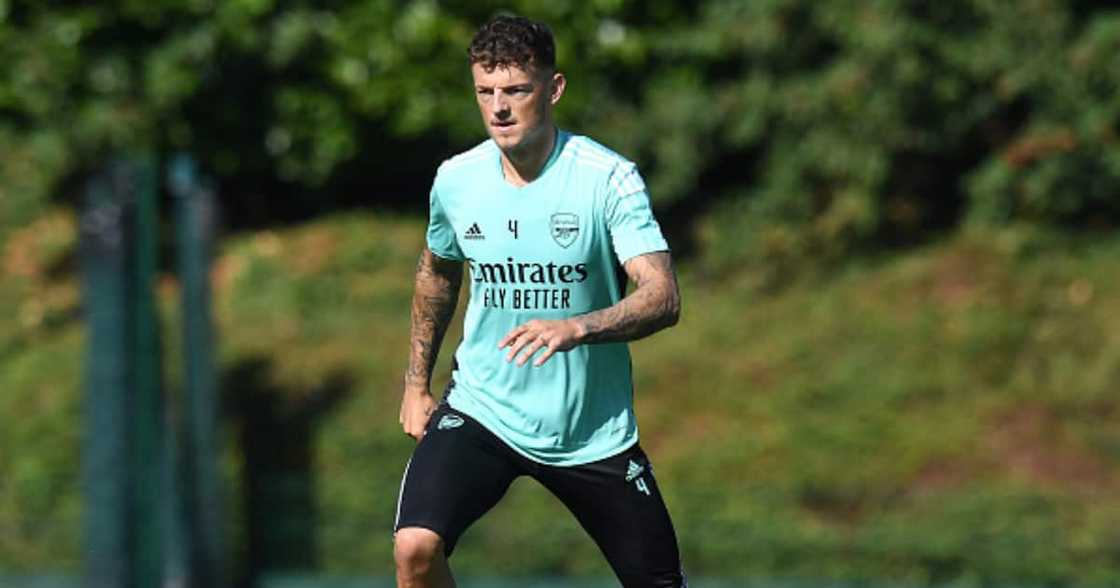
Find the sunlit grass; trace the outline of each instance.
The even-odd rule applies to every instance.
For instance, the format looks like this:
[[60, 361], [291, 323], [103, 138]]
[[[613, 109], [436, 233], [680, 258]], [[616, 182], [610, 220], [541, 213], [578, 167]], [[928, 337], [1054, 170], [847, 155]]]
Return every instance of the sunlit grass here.
[[[705, 260], [684, 260], [680, 269], [685, 311], [679, 326], [633, 345], [641, 438], [675, 517], [687, 565], [694, 574], [849, 578], [884, 577], [903, 581], [984, 580], [1115, 582], [1120, 511], [1120, 431], [1114, 386], [1120, 373], [1120, 291], [1115, 267], [1120, 241], [1073, 242], [1019, 229], [967, 233], [886, 259], [851, 264], [829, 272], [806, 271], [781, 288], [760, 287], [748, 267], [726, 275], [700, 270]], [[313, 565], [331, 573], [385, 575], [390, 569], [389, 535], [401, 471], [413, 444], [396, 425], [401, 379], [406, 361], [412, 273], [423, 238], [422, 220], [353, 212], [287, 229], [234, 236], [222, 244], [214, 268], [214, 308], [225, 391], [229, 516], [236, 541], [244, 541], [242, 497], [246, 411], [269, 412], [277, 427], [273, 441], [305, 434], [309, 460], [286, 475], [311, 477], [312, 537], [292, 540], [313, 550]], [[32, 270], [64, 257], [74, 237], [38, 241], [18, 232], [8, 246], [0, 322], [4, 426], [0, 435], [0, 568], [72, 568], [79, 559], [80, 498], [77, 482], [82, 324], [62, 319], [77, 306], [74, 277]], [[465, 535], [453, 561], [465, 574], [609, 575], [598, 551], [557, 501], [529, 481], [520, 481], [501, 505]], [[169, 388], [178, 389], [177, 284], [168, 276], [161, 281]], [[447, 337], [433, 388], [443, 389], [458, 326]], [[40, 531], [26, 531], [28, 516], [50, 523]]]

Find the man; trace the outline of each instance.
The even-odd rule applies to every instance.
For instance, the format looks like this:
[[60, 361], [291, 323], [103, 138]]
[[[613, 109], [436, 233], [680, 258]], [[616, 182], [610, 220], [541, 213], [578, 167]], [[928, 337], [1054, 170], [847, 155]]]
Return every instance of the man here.
[[[480, 29], [468, 49], [475, 91], [489, 140], [441, 164], [432, 188], [427, 243], [417, 269], [412, 312], [411, 351], [400, 415], [404, 432], [419, 441], [402, 480], [395, 532], [395, 557], [399, 587], [454, 587], [447, 559], [463, 531], [497, 503], [515, 477], [529, 474], [567, 505], [600, 548], [625, 587], [685, 587], [674, 530], [648, 460], [639, 445], [633, 409], [630, 358], [626, 343], [677, 323], [680, 299], [667, 245], [652, 214], [646, 189], [633, 164], [589, 139], [560, 131], [553, 124], [553, 108], [564, 93], [566, 78], [555, 68], [553, 37], [546, 26], [520, 17], [498, 17]], [[472, 288], [451, 383], [441, 404], [430, 393], [431, 372], [443, 337], [454, 311], [466, 261]], [[626, 297], [618, 263], [636, 286]]]

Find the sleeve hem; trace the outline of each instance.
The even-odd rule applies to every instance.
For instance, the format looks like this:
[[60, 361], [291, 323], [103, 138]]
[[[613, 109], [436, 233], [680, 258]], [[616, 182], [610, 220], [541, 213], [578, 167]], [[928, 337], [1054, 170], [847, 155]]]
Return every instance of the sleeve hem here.
[[663, 239], [659, 242], [655, 241], [641, 243], [634, 246], [616, 250], [616, 254], [620, 264], [624, 264], [631, 259], [640, 255], [659, 252], [671, 252], [670, 246]]
[[465, 261], [465, 257], [435, 248], [433, 248], [430, 243], [426, 245], [432, 254], [441, 259], [447, 261]]

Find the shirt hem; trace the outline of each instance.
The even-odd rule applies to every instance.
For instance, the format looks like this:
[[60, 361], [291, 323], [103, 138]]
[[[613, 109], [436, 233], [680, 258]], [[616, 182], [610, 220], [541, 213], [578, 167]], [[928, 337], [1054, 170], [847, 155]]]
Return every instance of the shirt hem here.
[[456, 394], [452, 393], [448, 396], [447, 401], [450, 407], [469, 416], [500, 440], [508, 447], [518, 454], [536, 463], [543, 465], [557, 467], [571, 467], [589, 464], [616, 456], [630, 449], [639, 442], [639, 433], [635, 425], [632, 435], [627, 435], [619, 446], [601, 454], [597, 454], [588, 458], [577, 457], [558, 460], [552, 460], [546, 459], [525, 450], [512, 442], [496, 428], [492, 426], [479, 416], [477, 412], [456, 402]]

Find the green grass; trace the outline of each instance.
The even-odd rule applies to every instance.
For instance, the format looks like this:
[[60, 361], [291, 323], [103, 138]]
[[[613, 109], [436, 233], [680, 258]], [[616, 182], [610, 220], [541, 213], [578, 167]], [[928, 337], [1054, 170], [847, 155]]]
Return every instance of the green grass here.
[[[1014, 227], [999, 231], [967, 231], [922, 249], [824, 271], [805, 271], [781, 288], [772, 288], [749, 266], [715, 272], [705, 258], [682, 263], [683, 319], [676, 328], [633, 345], [640, 430], [677, 525], [687, 566], [693, 575], [822, 578], [845, 581], [879, 578], [916, 584], [950, 582], [967, 587], [992, 582], [1114, 584], [1120, 582], [1120, 406], [1120, 285], [1115, 268], [1120, 239], [1075, 240]], [[274, 548], [300, 551], [297, 564], [342, 576], [386, 575], [391, 566], [389, 533], [401, 471], [412, 446], [396, 424], [400, 382], [406, 360], [412, 271], [423, 237], [422, 220], [354, 213], [283, 230], [236, 236], [224, 243], [213, 276], [227, 419], [223, 433], [231, 536], [243, 557], [247, 455], [264, 455], [276, 505], [292, 505], [307, 518]], [[73, 242], [73, 222], [54, 212], [10, 237], [5, 250], [0, 309], [0, 362], [0, 570], [75, 569], [80, 560], [77, 455], [81, 432], [79, 388], [83, 338], [75, 277], [47, 268], [63, 265]], [[476, 575], [604, 576], [610, 574], [599, 553], [558, 502], [530, 481], [518, 481], [501, 505], [466, 534], [453, 561], [459, 570]], [[179, 374], [175, 282], [161, 280], [169, 383]], [[445, 383], [456, 326], [442, 354], [436, 387]]]

